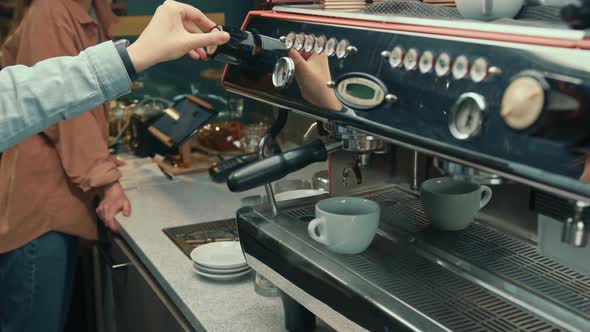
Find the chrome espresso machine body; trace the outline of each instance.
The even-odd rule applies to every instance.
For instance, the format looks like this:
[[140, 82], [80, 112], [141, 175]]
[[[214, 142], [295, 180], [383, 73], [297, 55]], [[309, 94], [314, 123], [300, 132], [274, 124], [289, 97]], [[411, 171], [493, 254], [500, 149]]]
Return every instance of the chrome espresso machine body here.
[[[261, 161], [234, 173], [227, 183], [234, 192], [262, 186], [312, 162], [330, 159], [332, 195], [360, 195], [379, 202], [383, 211], [379, 231], [369, 249], [358, 255], [340, 255], [328, 251], [307, 236], [307, 226], [319, 197], [282, 202], [275, 211], [273, 205], [239, 209], [237, 216], [240, 239], [249, 264], [282, 290], [289, 330], [310, 330], [316, 315], [338, 330], [424, 331], [590, 331], [590, 252], [588, 244], [590, 185], [584, 182], [584, 167], [590, 147], [590, 42], [582, 31], [325, 12], [279, 6], [270, 11], [250, 12], [242, 29], [260, 35], [258, 59], [227, 66], [223, 79], [225, 89], [314, 118], [326, 139]], [[518, 211], [505, 218], [485, 210], [467, 230], [446, 233], [429, 228], [418, 196], [419, 180], [433, 176], [432, 157], [492, 174], [517, 189], [494, 189], [494, 194], [500, 202], [497, 211]], [[509, 225], [525, 219], [533, 222], [529, 232], [516, 232]], [[299, 63], [315, 52], [315, 70], [305, 73]], [[408, 182], [385, 181], [392, 175], [404, 175]], [[383, 176], [381, 183], [374, 178], [379, 171]], [[288, 52], [300, 52], [304, 58], [294, 56]], [[411, 167], [392, 167], [407, 162]], [[272, 50], [263, 50], [270, 41]]]

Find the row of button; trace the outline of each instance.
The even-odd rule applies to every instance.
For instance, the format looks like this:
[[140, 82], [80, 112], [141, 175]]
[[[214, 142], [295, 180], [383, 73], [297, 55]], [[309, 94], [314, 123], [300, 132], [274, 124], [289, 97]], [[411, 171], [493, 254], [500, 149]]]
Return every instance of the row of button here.
[[435, 62], [435, 55], [430, 51], [425, 51], [420, 55], [417, 49], [411, 48], [406, 52], [402, 47], [398, 46], [391, 51], [386, 51], [382, 52], [382, 56], [388, 58], [390, 66], [394, 68], [404, 67], [408, 72], [417, 69], [423, 74], [429, 73], [434, 70], [435, 74], [439, 77], [447, 76], [451, 73], [454, 78], [458, 80], [466, 78], [469, 75], [474, 82], [481, 82], [485, 80], [490, 72], [490, 68], [488, 62], [483, 58], [478, 58], [471, 64], [467, 57], [462, 55], [453, 60], [449, 54], [445, 53], [440, 54]]
[[335, 38], [331, 38], [327, 39], [324, 35], [316, 36], [312, 34], [308, 35], [301, 33], [290, 32], [286, 37], [281, 37], [281, 41], [283, 41], [285, 47], [289, 49], [293, 48], [298, 51], [304, 51], [308, 53], [314, 52], [318, 54], [324, 53], [328, 56], [335, 56], [340, 59], [346, 58], [350, 54], [356, 53], [356, 49], [353, 45], [352, 47], [346, 38], [339, 41]]

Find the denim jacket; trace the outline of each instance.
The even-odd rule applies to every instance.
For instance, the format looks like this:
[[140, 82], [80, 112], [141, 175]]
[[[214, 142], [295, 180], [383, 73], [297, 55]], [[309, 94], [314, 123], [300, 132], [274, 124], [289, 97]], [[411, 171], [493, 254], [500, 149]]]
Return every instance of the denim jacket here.
[[42, 61], [31, 67], [17, 65], [8, 67], [0, 71], [0, 152], [45, 129], [52, 124], [64, 119], [70, 119], [103, 103], [114, 99], [130, 91], [131, 83], [121, 59], [113, 43], [109, 41], [87, 49], [74, 57], [59, 57]]

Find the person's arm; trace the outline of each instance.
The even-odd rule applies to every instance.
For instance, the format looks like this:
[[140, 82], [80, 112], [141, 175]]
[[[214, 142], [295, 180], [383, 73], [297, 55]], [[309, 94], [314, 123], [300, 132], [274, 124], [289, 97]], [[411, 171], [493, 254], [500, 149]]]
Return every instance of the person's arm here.
[[[111, 41], [88, 49], [74, 57], [64, 57], [45, 60], [32, 67], [18, 66], [8, 67], [0, 71], [0, 152], [41, 131], [59, 120], [68, 119], [128, 92], [130, 88], [130, 81], [121, 58]], [[207, 32], [216, 25], [192, 6], [169, 0], [159, 7], [149, 25], [136, 42], [128, 48], [128, 54], [136, 70], [140, 72], [160, 62], [173, 60], [187, 54], [196, 59], [206, 59], [206, 54], [202, 48], [209, 45], [220, 45], [229, 41], [229, 35], [223, 32], [200, 33], [194, 23]]]
[[33, 67], [19, 66], [10, 66], [0, 71], [0, 152], [5, 149], [43, 130], [48, 126], [60, 120], [72, 118], [101, 104], [129, 92], [131, 83], [119, 55], [112, 42], [106, 42], [81, 52], [79, 56], [54, 58], [40, 62]]

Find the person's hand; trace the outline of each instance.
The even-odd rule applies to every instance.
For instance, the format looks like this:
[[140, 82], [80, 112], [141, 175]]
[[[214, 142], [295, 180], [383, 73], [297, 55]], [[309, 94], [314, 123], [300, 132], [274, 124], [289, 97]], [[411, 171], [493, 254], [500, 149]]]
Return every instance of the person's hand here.
[[123, 167], [127, 165], [128, 164], [124, 161], [114, 156], [111, 156], [111, 159], [117, 168]]
[[296, 51], [291, 49], [288, 56], [292, 59], [295, 65], [295, 78], [297, 82], [303, 98], [312, 104], [332, 110], [339, 111], [342, 109], [342, 105], [335, 96], [333, 89], [327, 87], [326, 83], [331, 80], [330, 70], [327, 56], [315, 53], [303, 55]]
[[99, 217], [103, 222], [107, 228], [114, 232], [118, 230], [117, 222], [115, 218], [116, 214], [122, 211], [123, 215], [127, 217], [131, 215], [131, 206], [122, 186], [118, 181], [105, 188], [103, 197], [96, 211]]
[[150, 22], [136, 42], [129, 46], [127, 50], [137, 72], [142, 71], [158, 63], [176, 59], [186, 54], [195, 59], [207, 59], [207, 55], [203, 48], [211, 45], [221, 45], [229, 41], [229, 33], [217, 31], [204, 33], [201, 31], [209, 31], [217, 25], [205, 16], [202, 12], [192, 6], [174, 1], [168, 0], [159, 6]]

